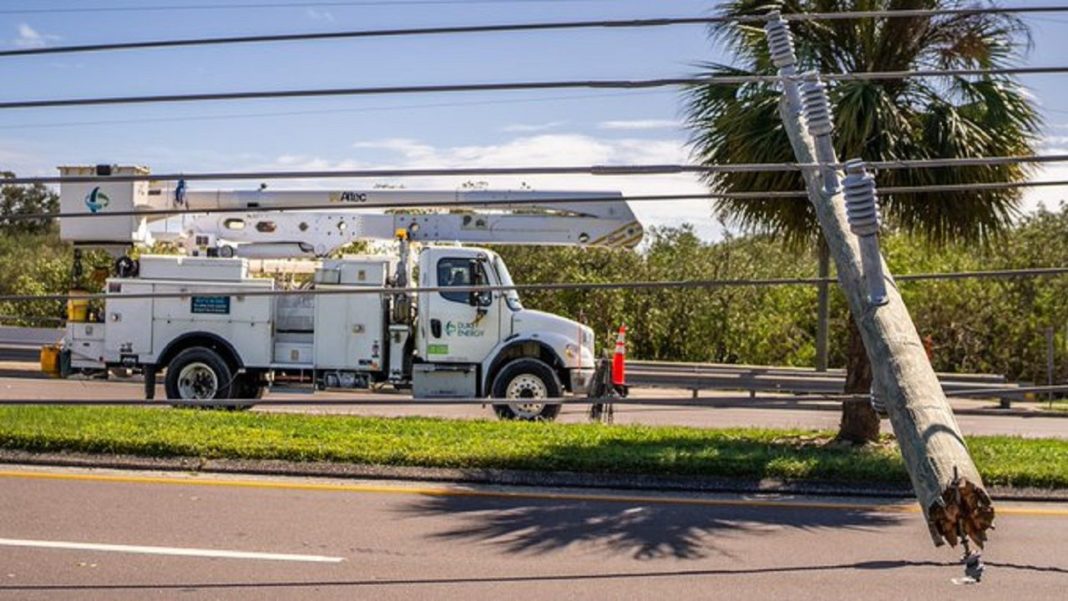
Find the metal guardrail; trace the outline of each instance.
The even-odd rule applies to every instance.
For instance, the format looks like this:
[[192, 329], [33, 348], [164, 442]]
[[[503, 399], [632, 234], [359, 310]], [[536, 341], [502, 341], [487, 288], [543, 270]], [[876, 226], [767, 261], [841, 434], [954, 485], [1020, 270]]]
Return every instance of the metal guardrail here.
[[60, 340], [64, 333], [64, 329], [52, 328], [14, 327], [6, 326], [0, 328], [0, 346], [12, 348], [27, 347], [33, 347], [38, 348], [43, 345], [52, 344]]
[[39, 359], [41, 346], [57, 343], [62, 337], [65, 330], [54, 328], [8, 327], [0, 327], [0, 361], [27, 362], [32, 362], [36, 363]]
[[[693, 364], [647, 361], [627, 361], [628, 384], [637, 387], [670, 388], [691, 390], [694, 394], [706, 390], [734, 390], [747, 391], [754, 397], [758, 392], [777, 393], [842, 395], [845, 387], [845, 371], [839, 369], [820, 372], [806, 368], [720, 364]], [[939, 378], [946, 393], [953, 396], [960, 392], [1000, 399], [1004, 402], [1024, 399], [1026, 392], [1013, 390], [1016, 385], [1008, 382], [1002, 374], [959, 374], [939, 373]]]
[[[816, 377], [845, 377], [846, 373], [845, 369], [833, 368], [820, 372], [812, 368], [802, 367], [712, 363], [690, 363], [659, 361], [644, 361], [628, 360], [627, 367], [630, 372], [645, 372], [649, 371], [662, 372], [667, 371], [686, 374], [717, 373], [745, 373], [757, 375], [809, 376]], [[952, 373], [944, 372], [937, 374], [941, 379], [954, 381], [999, 384], [1007, 382], [1005, 375], [978, 373]]]

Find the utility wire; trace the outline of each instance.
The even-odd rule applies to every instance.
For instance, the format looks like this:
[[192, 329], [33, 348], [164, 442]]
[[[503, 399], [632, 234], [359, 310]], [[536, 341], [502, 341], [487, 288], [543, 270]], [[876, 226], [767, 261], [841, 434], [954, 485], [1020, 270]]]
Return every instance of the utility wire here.
[[[274, 9], [287, 8], [372, 7], [399, 7], [454, 6], [494, 4], [526, 4], [557, 3], [561, 0], [351, 0], [344, 1], [288, 2], [266, 3], [214, 4], [204, 4], [129, 6], [110, 6], [19, 9], [10, 9], [0, 10], [0, 14], [55, 14], [78, 13], [130, 12], [191, 11], [206, 10]], [[568, 0], [574, 3], [607, 2], [612, 0]]]
[[[643, 89], [682, 86], [709, 85], [738, 85], [752, 83], [776, 83], [785, 78], [778, 75], [731, 75], [727, 76], [693, 77], [623, 80], [567, 80], [394, 86], [304, 89], [152, 95], [9, 101], [0, 103], [0, 109], [20, 109], [183, 102], [351, 96], [487, 92], [526, 90], [585, 89]], [[821, 78], [831, 81], [876, 81], [914, 78], [1060, 74], [1068, 72], [1068, 66], [1043, 66], [1039, 67], [1013, 67], [986, 69], [947, 69], [825, 74]], [[786, 76], [786, 79], [802, 80], [804, 75]]]
[[[616, 29], [735, 23], [759, 23], [769, 20], [767, 15], [735, 17], [718, 16], [698, 17], [679, 17], [515, 23], [409, 28], [374, 29], [321, 32], [145, 40], [141, 41], [87, 44], [1, 50], [0, 57], [167, 48], [198, 46], [388, 37], [485, 33], [502, 33], [603, 28]], [[914, 18], [957, 15], [1059, 13], [1068, 12], [1068, 6], [1048, 6], [1044, 7], [866, 11], [849, 11], [825, 13], [807, 13], [782, 15], [786, 20], [803, 22], [881, 18]], [[1, 15], [34, 11], [0, 11]]]
[[[418, 405], [474, 405], [483, 406], [496, 401], [491, 398], [443, 398], [439, 399], [353, 398], [279, 399], [205, 399], [201, 400], [175, 399], [148, 400], [144, 399], [64, 399], [0, 398], [0, 406], [134, 406], [215, 407], [220, 405], [233, 406], [378, 406], [402, 403], [407, 406]], [[573, 405], [608, 404], [624, 406], [633, 405], [696, 407], [773, 405], [778, 406], [792, 406], [807, 402], [853, 400], [867, 400], [869, 395], [828, 394], [788, 395], [784, 393], [778, 396], [764, 395], [664, 397], [552, 397], [538, 400], [550, 404]], [[1017, 392], [1018, 388], [1006, 387], [1005, 392]], [[995, 388], [991, 395], [1002, 391]]]
[[[35, 176], [0, 178], [0, 185], [131, 182], [136, 181], [163, 181], [250, 180], [423, 177], [520, 175], [592, 175], [597, 176], [664, 175], [754, 172], [787, 172], [819, 169], [820, 164], [784, 163], [747, 163], [704, 165], [666, 164], [568, 166], [531, 166], [447, 168], [333, 170], [175, 173], [159, 174], [120, 174], [108, 176]], [[866, 167], [876, 170], [886, 170], [1039, 164], [1068, 162], [1068, 154], [1045, 155], [918, 159], [866, 162]], [[1061, 184], [1047, 182], [992, 183], [996, 186], [1032, 186]], [[879, 192], [890, 193], [896, 189], [883, 187]], [[843, 168], [845, 164], [839, 163], [836, 167]], [[938, 187], [943, 192], [951, 189]]]
[[[246, 288], [242, 290], [208, 289], [196, 291], [121, 294], [97, 293], [74, 294], [0, 295], [0, 302], [20, 303], [25, 302], [78, 300], [184, 298], [203, 296], [271, 297], [286, 296], [324, 296], [359, 294], [389, 295], [444, 292], [532, 292], [550, 290], [586, 291], [607, 290], [688, 289], [710, 289], [736, 287], [810, 286], [837, 283], [836, 278], [774, 278], [770, 279], [721, 279], [631, 282], [522, 284], [509, 286], [448, 286], [395, 288], [381, 287], [368, 287], [341, 289], [321, 288], [306, 290], [259, 290]], [[1047, 277], [1068, 275], [1068, 267], [1053, 267], [980, 271], [905, 274], [893, 277], [897, 282], [943, 280], [950, 281], [970, 279], [1003, 279], [1027, 277]]]
[[667, 89], [652, 89], [646, 91], [575, 94], [518, 98], [500, 98], [466, 101], [407, 104], [394, 103], [387, 105], [366, 106], [355, 108], [342, 108], [262, 112], [252, 113], [248, 112], [168, 117], [155, 117], [99, 120], [91, 121], [68, 121], [40, 123], [21, 123], [0, 126], [1, 130], [65, 128], [83, 126], [121, 125], [128, 124], [207, 121], [295, 116], [303, 116], [348, 113], [348, 114], [407, 110], [414, 110], [496, 105], [550, 102], [595, 99], [632, 97], [636, 95], [646, 95], [669, 94], [674, 92]]
[[[256, 206], [234, 207], [174, 208], [96, 212], [87, 211], [59, 212], [15, 213], [0, 215], [0, 223], [32, 220], [122, 217], [148, 217], [161, 216], [308, 211], [332, 211], [361, 209], [413, 209], [459, 207], [493, 207], [538, 204], [542, 205], [599, 203], [604, 202], [664, 202], [684, 200], [723, 200], [728, 199], [762, 201], [777, 199], [799, 200], [808, 198], [807, 191], [740, 192], [642, 195], [614, 195], [573, 197], [565, 196], [534, 199], [498, 200], [430, 201], [402, 205], [392, 202], [298, 204], [263, 207]], [[967, 184], [885, 187], [877, 191], [881, 195], [998, 190], [1031, 187], [1047, 187], [1068, 186], [1068, 179], [1036, 182], [995, 182]]]
[[[692, 194], [637, 195], [627, 196], [614, 195], [575, 197], [562, 196], [535, 200], [515, 200], [429, 201], [412, 204], [399, 205], [395, 202], [329, 203], [301, 205], [297, 204], [266, 207], [230, 207], [176, 208], [112, 211], [94, 213], [90, 211], [68, 212], [14, 213], [0, 216], [0, 222], [63, 218], [140, 217], [198, 214], [224, 214], [258, 212], [329, 211], [361, 209], [395, 209], [399, 210], [454, 207], [486, 207], [540, 204], [577, 204], [611, 202], [656, 202], [686, 200], [700, 200], [722, 198], [736, 198], [731, 194], [699, 193]], [[770, 195], [774, 198], [805, 198], [806, 192], [777, 192]], [[770, 197], [768, 193], [743, 193], [745, 198], [757, 199]]]
[[0, 51], [0, 57], [35, 55], [184, 47], [195, 46], [349, 39], [433, 35], [541, 31], [604, 28], [642, 28], [714, 23], [721, 20], [713, 17], [677, 17], [663, 18], [620, 20], [599, 20], [454, 26], [361, 30], [284, 34], [271, 34], [244, 36], [210, 37], [74, 45], [16, 49]]
[[[768, 15], [747, 17], [708, 16], [704, 17], [669, 17], [638, 19], [614, 19], [474, 25], [352, 30], [343, 31], [168, 39], [27, 48], [0, 51], [0, 57], [167, 48], [213, 45], [221, 45], [389, 37], [486, 33], [503, 33], [604, 28], [612, 29], [657, 28], [670, 26], [765, 22]], [[1068, 6], [1052, 6], [1029, 9], [957, 9], [935, 10], [867, 11], [783, 15], [789, 21], [814, 21], [875, 18], [912, 18], [951, 15], [971, 15], [1001, 13], [1051, 13], [1068, 12]]]
[[[487, 398], [404, 399], [400, 401], [394, 398], [317, 398], [312, 401], [301, 399], [172, 399], [152, 400], [127, 398], [97, 399], [66, 399], [0, 398], [0, 406], [135, 406], [214, 407], [220, 405], [249, 406], [370, 406], [393, 405], [399, 402], [409, 405], [474, 405], [485, 406]], [[634, 396], [630, 397], [556, 397], [539, 400], [552, 404], [573, 405], [608, 404], [623, 406], [678, 406], [701, 407], [732, 406], [792, 406], [800, 404], [825, 401], [868, 400], [870, 395], [841, 393], [807, 394], [793, 395], [781, 393], [774, 394], [729, 396], [725, 395], [681, 397]], [[972, 389], [944, 391], [946, 397], [963, 397], [992, 398], [1002, 394], [1019, 395], [1030, 393], [1068, 392], [1068, 385], [1038, 386], [1023, 386], [1003, 385]], [[636, 373], [636, 379], [640, 381], [641, 375]], [[744, 382], [737, 387], [744, 389]]]
[[[363, 1], [345, 1], [296, 3], [292, 2], [272, 3], [206, 4], [118, 7], [113, 6], [17, 9], [0, 9], [0, 14], [38, 14], [116, 12], [148, 12], [194, 10], [232, 10], [252, 8], [257, 9], [336, 7], [390, 7], [452, 5], [545, 3], [554, 2], [560, 4], [559, 0], [414, 0], [410, 1], [390, 0], [367, 0]], [[1068, 12], [1068, 7], [1057, 5], [1029, 7], [990, 7], [864, 11], [844, 11], [782, 14], [782, 18], [793, 21], [849, 20], [876, 18], [909, 18], [995, 14], [1027, 14]], [[764, 23], [770, 18], [768, 14], [735, 16], [721, 16], [707, 17], [709, 23]], [[573, 2], [599, 2], [611, 0], [570, 0]]]

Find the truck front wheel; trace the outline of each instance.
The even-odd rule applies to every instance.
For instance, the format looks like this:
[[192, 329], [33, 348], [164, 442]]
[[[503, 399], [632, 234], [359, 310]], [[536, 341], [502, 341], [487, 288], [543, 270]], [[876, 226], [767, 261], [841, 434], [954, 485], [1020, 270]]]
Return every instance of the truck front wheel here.
[[496, 399], [506, 399], [513, 402], [505, 403], [494, 403], [493, 410], [500, 419], [532, 421], [537, 420], [551, 421], [555, 419], [561, 410], [561, 405], [545, 403], [544, 399], [561, 397], [562, 386], [554, 370], [547, 364], [537, 359], [525, 358], [513, 361], [505, 366], [496, 376], [492, 385], [492, 397]]
[[181, 352], [168, 364], [165, 382], [165, 388], [168, 398], [174, 400], [203, 400], [232, 398], [235, 377], [226, 362], [213, 350], [203, 347], [192, 347]]

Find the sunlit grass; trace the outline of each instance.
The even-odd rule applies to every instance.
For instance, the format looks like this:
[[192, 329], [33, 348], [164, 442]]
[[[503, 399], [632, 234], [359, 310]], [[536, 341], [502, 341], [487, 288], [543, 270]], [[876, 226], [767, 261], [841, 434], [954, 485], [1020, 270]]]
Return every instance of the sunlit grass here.
[[[0, 448], [25, 450], [124, 454], [154, 457], [183, 457], [317, 461], [400, 466], [550, 470], [620, 474], [806, 479], [892, 483], [908, 482], [901, 459], [893, 444], [858, 450], [825, 446], [811, 431], [759, 429], [707, 429], [629, 425], [571, 424], [250, 413], [110, 407], [1, 407], [0, 412]], [[987, 484], [1068, 488], [1068, 441], [1006, 437], [971, 437], [968, 442]]]

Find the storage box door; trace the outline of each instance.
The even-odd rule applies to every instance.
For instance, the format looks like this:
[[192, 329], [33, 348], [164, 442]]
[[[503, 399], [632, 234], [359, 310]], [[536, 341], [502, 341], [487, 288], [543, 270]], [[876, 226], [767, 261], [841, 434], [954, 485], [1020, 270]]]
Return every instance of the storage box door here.
[[[105, 313], [106, 326], [105, 333], [105, 348], [109, 355], [139, 354], [152, 354], [152, 342], [154, 298], [141, 298], [127, 299], [120, 297], [108, 298]], [[116, 285], [121, 286], [122, 295], [148, 294], [153, 292], [153, 284], [148, 284], [123, 281], [115, 283], [109, 283], [109, 287]]]

